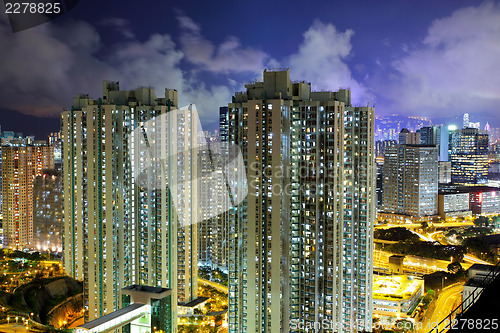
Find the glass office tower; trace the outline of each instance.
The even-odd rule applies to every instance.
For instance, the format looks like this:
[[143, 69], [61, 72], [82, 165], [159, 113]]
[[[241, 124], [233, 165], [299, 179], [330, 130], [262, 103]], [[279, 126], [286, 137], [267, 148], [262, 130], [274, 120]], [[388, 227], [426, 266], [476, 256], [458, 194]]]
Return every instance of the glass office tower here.
[[472, 184], [481, 184], [487, 182], [488, 162], [488, 132], [474, 128], [465, 128], [463, 129], [457, 129], [449, 131], [449, 151], [448, 158], [451, 163], [451, 179], [452, 183], [465, 185]]

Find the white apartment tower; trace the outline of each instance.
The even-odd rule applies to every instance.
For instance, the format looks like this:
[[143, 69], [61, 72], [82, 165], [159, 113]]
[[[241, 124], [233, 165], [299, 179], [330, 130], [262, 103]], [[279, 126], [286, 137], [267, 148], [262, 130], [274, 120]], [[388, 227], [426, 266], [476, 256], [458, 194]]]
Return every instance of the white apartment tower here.
[[[310, 332], [330, 332], [332, 327], [338, 332], [371, 331], [372, 311], [372, 270], [373, 224], [375, 217], [374, 107], [351, 107], [350, 91], [326, 92], [311, 92], [310, 83], [290, 81], [289, 70], [265, 70], [263, 81], [246, 84], [246, 91], [235, 95], [228, 111], [229, 128], [228, 142], [240, 146], [247, 169], [248, 195], [243, 203], [229, 210], [229, 332], [300, 332], [305, 327], [315, 327]], [[317, 322], [329, 323], [330, 328], [318, 327]]]
[[[177, 155], [165, 148], [176, 145], [176, 149], [182, 150], [197, 132], [197, 117], [191, 116], [190, 109], [173, 117], [161, 117], [177, 108], [177, 91], [165, 89], [165, 98], [157, 98], [153, 88], [140, 88], [128, 91], [120, 90], [118, 82], [103, 82], [103, 96], [97, 100], [90, 99], [88, 95], [78, 95], [74, 100], [72, 110], [63, 112], [61, 131], [62, 138], [64, 205], [64, 264], [67, 274], [84, 282], [85, 321], [94, 319], [121, 308], [120, 290], [128, 285], [139, 284], [171, 288], [173, 300], [172, 310], [175, 315], [177, 303], [189, 302], [197, 297], [197, 232], [198, 211], [196, 203], [198, 193], [191, 181], [197, 173], [195, 159], [190, 152]], [[164, 177], [172, 183], [181, 179], [183, 189], [172, 191], [164, 181]], [[162, 140], [169, 140], [166, 146]]]
[[[198, 170], [199, 172], [199, 192], [200, 196], [199, 207], [201, 215], [201, 221], [198, 225], [198, 259], [201, 264], [207, 265], [214, 269], [220, 269], [227, 272], [227, 238], [228, 234], [227, 225], [227, 212], [229, 205], [227, 193], [227, 183], [226, 176], [223, 171], [227, 162], [227, 155], [226, 142], [221, 142], [212, 137], [206, 136], [212, 140], [207, 143], [206, 149], [200, 150]], [[222, 212], [214, 216], [213, 212]]]

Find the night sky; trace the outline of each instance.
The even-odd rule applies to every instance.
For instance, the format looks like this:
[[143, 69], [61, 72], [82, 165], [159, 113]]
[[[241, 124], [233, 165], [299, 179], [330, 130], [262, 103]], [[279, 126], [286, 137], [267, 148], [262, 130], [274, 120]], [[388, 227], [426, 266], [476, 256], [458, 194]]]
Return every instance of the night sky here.
[[244, 90], [244, 83], [262, 78], [263, 68], [290, 68], [291, 79], [310, 81], [314, 90], [351, 87], [354, 105], [376, 104], [376, 115], [428, 116], [436, 123], [459, 123], [463, 112], [471, 113], [471, 121], [481, 121], [481, 128], [488, 121], [492, 127], [500, 127], [500, 1], [431, 0], [419, 1], [293, 1], [149, 1], [81, 0], [73, 10], [52, 22], [13, 34], [3, 9], [0, 15], [0, 108], [8, 108], [35, 115], [54, 115], [70, 107], [75, 93], [89, 93], [94, 99], [101, 95], [102, 79], [117, 80], [123, 90], [149, 85], [157, 88], [157, 95], [162, 96], [165, 87], [178, 89], [181, 105], [196, 103], [203, 123], [216, 122], [218, 106], [227, 105], [235, 91]]

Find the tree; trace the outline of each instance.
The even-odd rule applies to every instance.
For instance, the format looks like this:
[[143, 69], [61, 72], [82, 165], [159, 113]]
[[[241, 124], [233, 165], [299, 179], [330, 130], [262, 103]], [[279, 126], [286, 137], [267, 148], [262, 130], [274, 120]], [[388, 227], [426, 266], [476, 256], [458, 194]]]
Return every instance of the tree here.
[[424, 303], [424, 308], [427, 308], [434, 298], [435, 296], [435, 291], [431, 289], [428, 289], [426, 294], [422, 300], [423, 305]]
[[492, 217], [492, 221], [493, 227], [497, 228], [500, 227], [500, 215], [499, 215]]
[[464, 270], [459, 262], [451, 262], [447, 267], [447, 268], [449, 272], [454, 274], [459, 272], [460, 271]]
[[422, 223], [421, 221], [421, 227], [424, 232], [426, 231], [429, 226], [428, 222], [427, 221], [423, 221]]
[[407, 332], [411, 330], [413, 330], [413, 324], [411, 321], [404, 319], [400, 319], [396, 321], [396, 327], [398, 328], [397, 331], [400, 332]]
[[488, 227], [490, 223], [490, 219], [484, 216], [480, 216], [476, 218], [473, 223], [477, 226], [481, 226]]

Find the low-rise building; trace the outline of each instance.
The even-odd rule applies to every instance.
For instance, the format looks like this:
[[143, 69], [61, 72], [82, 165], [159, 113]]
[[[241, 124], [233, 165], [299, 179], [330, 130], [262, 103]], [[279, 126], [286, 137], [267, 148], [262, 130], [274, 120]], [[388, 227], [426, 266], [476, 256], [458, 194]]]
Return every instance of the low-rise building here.
[[132, 285], [121, 289], [122, 299], [122, 308], [79, 326], [75, 330], [76, 333], [103, 333], [117, 331], [130, 333], [151, 332], [157, 332], [161, 331], [165, 333], [177, 332], [176, 314], [172, 312], [172, 293], [171, 289], [141, 285]]
[[403, 255], [393, 255], [389, 257], [389, 272], [392, 274], [402, 274], [404, 269], [404, 262], [405, 256]]
[[378, 222], [384, 224], [415, 224], [425, 222], [430, 223], [438, 221], [440, 217], [438, 215], [422, 216], [414, 216], [402, 214], [383, 212], [377, 212], [377, 218]]
[[500, 213], [500, 188], [490, 187], [485, 187], [483, 188], [477, 188], [476, 190], [469, 193], [470, 205], [472, 212], [477, 215], [491, 215]]
[[469, 209], [474, 215], [491, 215], [500, 213], [500, 188], [488, 186], [467, 186], [445, 185], [440, 185], [440, 189], [439, 193], [442, 195], [456, 194], [460, 193], [468, 195]]
[[403, 318], [411, 317], [411, 312], [415, 309], [424, 293], [424, 281], [413, 276], [401, 275], [395, 275], [391, 276], [374, 276], [373, 293], [373, 298], [374, 314], [381, 316], [385, 316]]
[[467, 273], [469, 280], [464, 284], [462, 294], [463, 306], [464, 310], [474, 303], [479, 297], [481, 293], [491, 280], [500, 273], [500, 267], [496, 266], [480, 264], [473, 264], [467, 271]]
[[438, 166], [439, 177], [438, 178], [439, 183], [451, 183], [451, 162], [449, 161], [439, 161]]
[[448, 192], [440, 192], [438, 195], [438, 213], [440, 217], [444, 219], [451, 218], [471, 216], [472, 213], [469, 207], [469, 193], [462, 193], [458, 192], [454, 193]]

